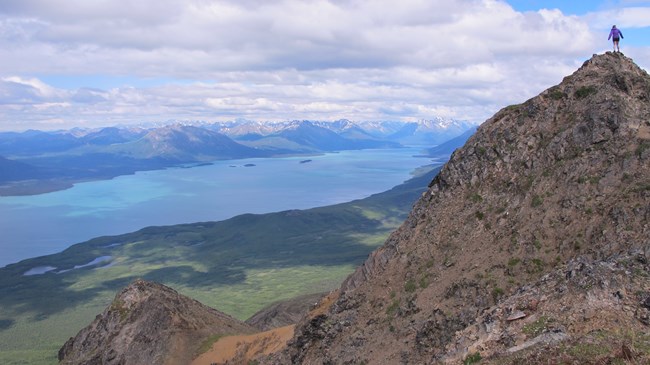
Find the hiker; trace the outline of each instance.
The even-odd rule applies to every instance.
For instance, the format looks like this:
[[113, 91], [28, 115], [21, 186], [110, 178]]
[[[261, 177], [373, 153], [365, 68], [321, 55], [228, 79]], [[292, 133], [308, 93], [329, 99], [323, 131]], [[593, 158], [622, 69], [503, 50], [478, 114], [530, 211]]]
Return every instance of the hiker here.
[[622, 32], [615, 26], [617, 25], [613, 25], [609, 35], [608, 40], [611, 39], [613, 40], [613, 44], [614, 52], [618, 51], [619, 52], [620, 52], [619, 41], [621, 38], [624, 38]]

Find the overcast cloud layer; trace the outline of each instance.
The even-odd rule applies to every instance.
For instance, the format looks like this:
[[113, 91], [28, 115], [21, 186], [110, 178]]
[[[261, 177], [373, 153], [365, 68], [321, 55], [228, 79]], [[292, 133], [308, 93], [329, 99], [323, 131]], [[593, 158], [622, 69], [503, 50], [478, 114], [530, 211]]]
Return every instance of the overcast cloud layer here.
[[[593, 54], [608, 50], [607, 33], [613, 21], [625, 29], [650, 27], [650, 8], [647, 1], [622, 1], [619, 6], [579, 16], [564, 15], [559, 9], [519, 13], [502, 0], [367, 0], [283, 0], [149, 0], [127, 1], [105, 0], [24, 0], [0, 2], [0, 130], [50, 129], [178, 120], [231, 120], [237, 118], [264, 120], [318, 119], [385, 120], [416, 120], [443, 116], [480, 123], [506, 105], [520, 103], [559, 82]], [[625, 54], [647, 69], [650, 52], [648, 45], [628, 46], [621, 42]]]

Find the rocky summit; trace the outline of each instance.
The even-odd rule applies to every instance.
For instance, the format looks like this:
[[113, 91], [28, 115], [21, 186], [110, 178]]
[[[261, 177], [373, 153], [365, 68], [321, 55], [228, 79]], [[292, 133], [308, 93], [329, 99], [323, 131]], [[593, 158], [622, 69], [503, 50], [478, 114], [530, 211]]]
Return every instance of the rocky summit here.
[[302, 320], [286, 350], [265, 362], [279, 364], [341, 364], [532, 363], [649, 363], [650, 250], [650, 76], [619, 52], [593, 56], [564, 81], [522, 104], [506, 107], [484, 123], [462, 148], [456, 151], [416, 204], [406, 222], [341, 285], [337, 300], [323, 303], [318, 310]]
[[142, 280], [137, 280], [118, 293], [111, 305], [88, 326], [80, 331], [75, 337], [68, 340], [59, 352], [60, 364], [118, 364], [122, 365], [161, 364], [173, 365], [190, 363], [203, 343], [212, 336], [253, 333], [253, 328], [233, 318], [186, 297], [163, 285]]

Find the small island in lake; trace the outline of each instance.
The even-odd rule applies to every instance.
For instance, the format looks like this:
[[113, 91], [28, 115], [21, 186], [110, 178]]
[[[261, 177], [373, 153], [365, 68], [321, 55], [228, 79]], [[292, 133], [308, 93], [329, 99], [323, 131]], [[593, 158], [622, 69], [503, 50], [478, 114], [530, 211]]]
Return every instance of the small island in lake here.
[[244, 167], [253, 167], [257, 165], [254, 164], [248, 163], [250, 164], [245, 164]]
[[308, 160], [303, 160], [298, 163], [302, 164], [312, 162], [312, 160], [310, 159], [306, 159]]

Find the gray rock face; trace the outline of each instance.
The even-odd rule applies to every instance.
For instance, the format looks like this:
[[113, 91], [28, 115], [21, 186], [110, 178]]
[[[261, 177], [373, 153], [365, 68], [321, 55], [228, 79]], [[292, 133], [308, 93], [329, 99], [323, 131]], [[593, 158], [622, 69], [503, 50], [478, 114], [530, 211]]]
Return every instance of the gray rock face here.
[[[532, 309], [510, 308], [498, 320], [504, 327], [510, 323], [513, 331], [489, 332], [498, 319], [481, 316], [557, 268], [572, 262], [600, 268], [614, 256], [650, 258], [650, 98], [650, 76], [622, 54], [609, 52], [592, 58], [558, 85], [521, 104], [504, 108], [482, 125], [463, 147], [457, 150], [414, 207], [406, 222], [343, 283], [338, 301], [325, 309], [317, 322], [307, 318], [296, 329], [294, 340], [286, 351], [267, 362], [272, 363], [336, 364], [351, 363], [461, 363], [464, 357], [478, 352], [495, 358], [516, 351], [566, 341], [582, 341], [612, 307], [595, 305], [588, 315], [579, 315], [582, 303], [603, 295], [592, 282], [580, 290], [564, 290], [552, 299], [564, 305], [543, 307], [572, 314], [557, 316], [553, 333], [526, 333], [521, 323], [549, 317]], [[645, 297], [627, 301], [628, 308], [607, 316], [607, 326], [642, 334], [648, 318]], [[636, 268], [638, 274], [629, 289], [647, 292], [650, 282], [646, 264]], [[608, 286], [621, 271], [599, 270], [600, 289]], [[517, 309], [527, 314], [519, 319], [507, 320]], [[453, 335], [469, 331], [466, 337]], [[491, 333], [490, 339], [480, 336]]]
[[204, 340], [211, 335], [253, 333], [254, 329], [246, 324], [180, 294], [170, 288], [160, 284], [137, 280], [120, 292], [115, 298], [112, 304], [87, 327], [81, 330], [74, 338], [70, 338], [59, 351], [60, 364], [118, 364], [123, 365], [134, 364], [188, 364]]

